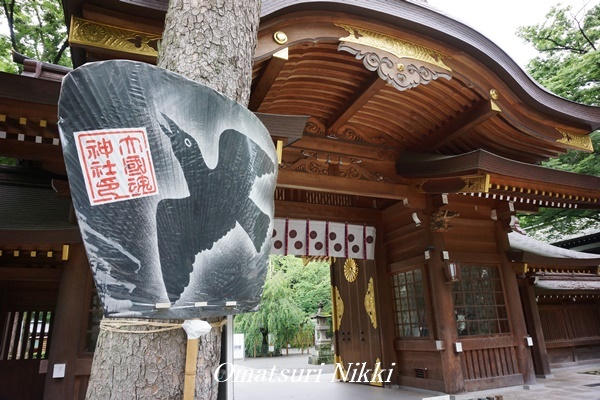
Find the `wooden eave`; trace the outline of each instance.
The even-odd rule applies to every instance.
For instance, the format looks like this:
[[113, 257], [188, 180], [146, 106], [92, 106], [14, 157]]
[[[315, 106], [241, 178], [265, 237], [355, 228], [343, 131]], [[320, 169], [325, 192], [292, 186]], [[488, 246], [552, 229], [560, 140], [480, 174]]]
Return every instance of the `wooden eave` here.
[[[565, 249], [546, 243], [516, 232], [509, 233], [510, 249], [507, 253], [508, 260], [512, 262], [515, 268], [516, 274], [530, 276], [534, 275], [539, 276], [550, 274], [554, 279], [561, 274], [571, 274], [571, 278], [579, 274], [590, 274], [598, 278], [600, 262], [600, 256], [592, 254]], [[564, 275], [558, 279], [570, 279]]]
[[532, 253], [525, 251], [513, 251], [508, 253], [508, 257], [511, 262], [520, 263], [526, 263], [547, 268], [558, 269], [559, 267], [563, 268], [582, 267], [596, 267], [600, 265], [600, 258], [583, 258], [579, 259], [573, 258], [559, 258]]
[[41, 163], [44, 168], [55, 173], [66, 175], [57, 125], [57, 106], [61, 83], [59, 80], [50, 80], [39, 77], [0, 73], [0, 118], [0, 156], [30, 160]]
[[[566, 274], [541, 272], [535, 274], [535, 279], [534, 284], [536, 295], [552, 294], [563, 293], [567, 292], [569, 295], [580, 294], [587, 297], [592, 293], [596, 294], [600, 289], [600, 276], [587, 273], [574, 273]], [[560, 297], [556, 296], [557, 300]]]
[[[495, 155], [483, 150], [477, 150], [466, 154], [451, 156], [434, 156], [427, 154], [404, 154], [396, 164], [397, 173], [403, 177], [419, 184], [419, 187], [427, 187], [424, 182], [429, 182], [429, 188], [442, 187], [450, 182], [461, 182], [467, 177], [489, 175], [488, 189], [482, 191], [485, 196], [502, 197], [529, 204], [550, 207], [573, 207], [599, 209], [600, 205], [600, 177], [572, 173], [519, 162]], [[435, 194], [434, 188], [429, 191]]]
[[[591, 150], [588, 133], [600, 127], [600, 108], [573, 103], [552, 94], [540, 87], [505, 53], [488, 39], [471, 28], [421, 2], [376, 0], [273, 0], [263, 2], [254, 64], [250, 108], [255, 112], [279, 115], [306, 115], [309, 119], [301, 139], [286, 140], [281, 167], [281, 188], [326, 192], [332, 187], [335, 193], [361, 195], [362, 188], [369, 187], [368, 194], [378, 198], [405, 198], [410, 180], [395, 173], [395, 162], [405, 152], [418, 151], [443, 155], [460, 155], [481, 149], [507, 159], [534, 164], [574, 148]], [[67, 25], [76, 17], [130, 34], [129, 42], [161, 33], [167, 0], [63, 0]], [[440, 76], [400, 90], [391, 77], [369, 68], [359, 56], [359, 51], [367, 51], [379, 58], [393, 60], [399, 66], [423, 65], [436, 71]], [[550, 201], [557, 196], [544, 179], [537, 181], [532, 177], [520, 182], [515, 175], [493, 172], [490, 190], [501, 196], [514, 192], [538, 191], [520, 198], [538, 201]], [[72, 44], [74, 65], [107, 58], [132, 58], [155, 62], [151, 56], [124, 52], [121, 48], [102, 47], [85, 41]], [[557, 206], [597, 207], [597, 186], [572, 185], [570, 178], [563, 183], [567, 193], [559, 192]], [[415, 46], [437, 56], [442, 65], [409, 55], [396, 55], [382, 44], [353, 43], [351, 30], [365, 32], [356, 38], [381, 36], [399, 46]]]
[[596, 232], [598, 233], [594, 233], [570, 239], [562, 240], [558, 242], [552, 243], [554, 245], [558, 247], [572, 249], [576, 249], [579, 251], [584, 251], [592, 253], [600, 254], [600, 232]]

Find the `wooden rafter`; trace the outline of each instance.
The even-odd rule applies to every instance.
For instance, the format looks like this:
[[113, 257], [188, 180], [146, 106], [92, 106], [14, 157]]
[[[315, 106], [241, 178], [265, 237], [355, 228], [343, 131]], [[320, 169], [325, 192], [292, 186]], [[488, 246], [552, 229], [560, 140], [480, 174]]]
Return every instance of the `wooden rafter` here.
[[287, 47], [281, 51], [275, 53], [269, 61], [265, 69], [256, 86], [252, 91], [248, 107], [252, 111], [257, 111], [262, 103], [268, 92], [280, 73], [288, 58], [288, 54]]
[[367, 79], [351, 98], [341, 107], [337, 111], [329, 120], [326, 126], [326, 131], [336, 131], [341, 128], [344, 124], [374, 96], [386, 85], [386, 81], [380, 78], [376, 73], [372, 73], [369, 79]]
[[485, 100], [477, 103], [464, 113], [459, 116], [425, 139], [421, 141], [410, 150], [417, 151], [432, 151], [436, 150], [455, 139], [459, 137], [464, 133], [485, 121], [491, 118], [500, 112], [500, 110], [493, 101]]

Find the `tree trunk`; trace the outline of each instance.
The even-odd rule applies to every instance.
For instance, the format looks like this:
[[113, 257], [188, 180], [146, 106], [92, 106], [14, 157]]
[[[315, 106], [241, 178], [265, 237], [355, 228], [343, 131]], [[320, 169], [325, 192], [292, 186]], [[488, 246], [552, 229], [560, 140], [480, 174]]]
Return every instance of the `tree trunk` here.
[[260, 0], [171, 0], [167, 12], [164, 31], [159, 53], [158, 66], [180, 74], [192, 80], [206, 85], [246, 106], [249, 100], [252, 75], [252, 61], [257, 39], [260, 5]]
[[[183, 329], [178, 329], [155, 333], [125, 333], [113, 332], [101, 329], [94, 356], [91, 374], [86, 399], [109, 399], [114, 400], [121, 399], [125, 400], [134, 399], [182, 399], [184, 376], [184, 370], [187, 338]], [[138, 332], [152, 330], [156, 328], [145, 323], [158, 321], [141, 319], [137, 321], [145, 325], [127, 328], [127, 330]], [[118, 321], [118, 319], [106, 319], [105, 320]]]
[[[252, 74], [252, 61], [257, 39], [260, 5], [260, 0], [170, 0], [157, 65], [208, 86], [246, 106], [249, 100]], [[187, 338], [182, 328], [165, 332], [140, 334], [101, 331], [94, 358], [87, 399], [128, 399], [141, 398], [164, 399], [181, 399], [183, 394], [185, 358]], [[213, 329], [209, 334], [201, 338], [199, 348], [195, 399], [217, 400], [218, 383], [212, 376], [220, 361], [221, 329]], [[184, 321], [161, 321], [181, 324]], [[146, 327], [136, 327], [135, 329], [153, 329]]]

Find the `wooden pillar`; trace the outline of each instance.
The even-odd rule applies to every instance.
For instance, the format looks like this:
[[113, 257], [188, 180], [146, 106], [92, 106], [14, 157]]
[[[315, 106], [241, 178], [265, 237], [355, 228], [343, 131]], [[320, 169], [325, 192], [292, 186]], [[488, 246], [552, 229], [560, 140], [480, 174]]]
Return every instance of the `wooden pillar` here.
[[[431, 232], [429, 237], [431, 245], [430, 256], [427, 269], [430, 286], [431, 300], [434, 312], [435, 326], [435, 339], [443, 342], [444, 348], [440, 353], [442, 365], [445, 393], [454, 394], [464, 392], [464, 379], [461, 362], [460, 354], [455, 352], [453, 344], [459, 341], [454, 312], [454, 304], [451, 284], [448, 285], [444, 269], [442, 253], [445, 249], [444, 234]], [[428, 204], [432, 204], [431, 198], [428, 198]]]
[[[73, 400], [76, 381], [75, 372], [81, 345], [80, 341], [83, 336], [82, 332], [88, 304], [90, 270], [86, 254], [82, 244], [74, 244], [69, 247], [70, 258], [62, 264], [57, 303], [51, 333], [52, 337], [49, 351], [48, 366], [44, 394], [44, 400]], [[65, 378], [53, 378], [53, 372], [56, 364], [65, 364]]]
[[502, 274], [505, 292], [505, 296], [509, 312], [509, 316], [512, 327], [512, 332], [516, 340], [517, 345], [516, 350], [519, 369], [523, 375], [524, 385], [534, 385], [536, 381], [531, 354], [526, 342], [526, 338], [528, 334], [516, 277], [512, 264], [508, 259], [506, 254], [510, 247], [507, 233], [505, 232], [501, 221], [496, 221], [496, 233], [498, 248], [501, 254], [502, 266]]
[[[384, 242], [384, 237], [385, 233], [383, 224], [380, 221], [377, 225], [377, 232], [375, 260], [375, 275], [377, 291], [376, 305], [378, 309], [378, 317], [381, 321], [379, 332], [382, 354], [381, 364], [383, 369], [388, 369], [393, 368], [394, 384], [398, 374], [398, 363], [397, 354], [394, 348], [394, 343], [396, 336], [395, 330], [393, 300], [391, 280], [387, 270], [387, 255]], [[392, 316], [389, 320], [386, 316]]]
[[535, 372], [537, 376], [547, 378], [552, 376], [547, 354], [545, 340], [542, 329], [540, 317], [533, 286], [524, 281], [523, 284], [519, 285], [524, 314], [529, 334], [532, 337], [533, 343], [531, 350]]

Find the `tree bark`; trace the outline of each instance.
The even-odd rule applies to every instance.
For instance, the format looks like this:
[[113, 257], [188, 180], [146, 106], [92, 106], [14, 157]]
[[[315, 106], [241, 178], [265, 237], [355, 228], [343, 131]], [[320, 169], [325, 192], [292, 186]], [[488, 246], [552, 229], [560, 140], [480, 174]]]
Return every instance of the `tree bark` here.
[[[161, 67], [208, 86], [245, 106], [248, 106], [252, 76], [253, 53], [256, 46], [260, 6], [260, 0], [170, 0], [157, 64]], [[107, 400], [145, 398], [172, 400], [182, 399], [187, 338], [182, 328], [165, 332], [138, 334], [101, 331], [94, 358], [87, 399]], [[210, 333], [200, 339], [195, 398], [205, 400], [217, 400], [218, 383], [212, 376], [220, 362], [221, 338], [221, 329], [213, 329]], [[147, 330], [151, 328], [141, 326], [134, 329]], [[161, 321], [181, 324], [184, 321]], [[218, 322], [221, 318], [213, 319], [208, 322]]]
[[260, 0], [171, 0], [167, 12], [164, 31], [159, 52], [158, 66], [180, 74], [192, 80], [206, 85], [246, 106], [249, 100], [252, 75], [252, 62], [257, 39], [260, 5]]
[[[183, 389], [185, 357], [187, 338], [183, 329], [172, 330], [156, 333], [123, 333], [107, 331], [102, 329], [99, 336], [94, 356], [91, 374], [86, 399], [109, 399], [113, 400], [144, 399], [182, 399]], [[129, 327], [128, 330], [137, 332], [150, 330], [155, 328], [146, 324], [135, 327]], [[139, 319], [142, 324], [155, 321]], [[115, 322], [119, 319], [109, 319]]]

